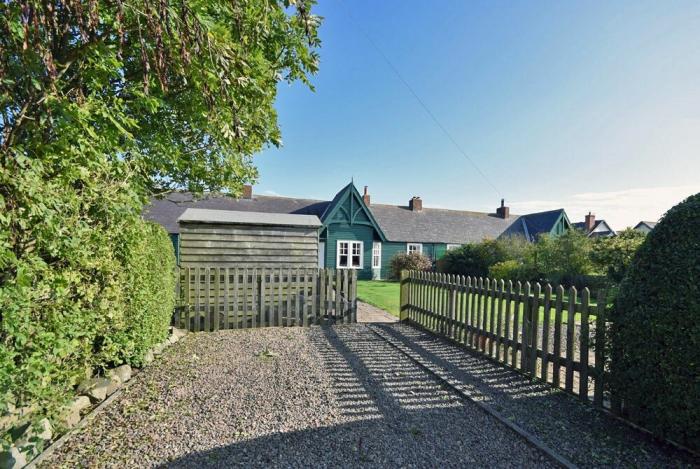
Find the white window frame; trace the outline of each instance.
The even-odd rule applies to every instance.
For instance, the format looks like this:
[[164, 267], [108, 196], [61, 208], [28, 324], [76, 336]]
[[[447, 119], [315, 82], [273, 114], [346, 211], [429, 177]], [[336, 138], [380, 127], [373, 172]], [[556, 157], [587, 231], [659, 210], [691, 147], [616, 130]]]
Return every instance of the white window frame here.
[[446, 249], [448, 251], [461, 247], [461, 244], [447, 244]]
[[372, 269], [381, 269], [381, 261], [382, 247], [381, 242], [374, 241], [372, 247]]
[[417, 252], [422, 255], [423, 251], [423, 247], [422, 243], [407, 243], [407, 247], [406, 250], [407, 254], [411, 254], [411, 247], [416, 248], [416, 252]]
[[[364, 264], [364, 246], [362, 241], [346, 240], [337, 240], [336, 251], [336, 269], [352, 269], [359, 270], [363, 268]], [[341, 266], [340, 263], [341, 244], [347, 244], [347, 253], [348, 263], [351, 264], [352, 262], [352, 255], [353, 249], [355, 245], [359, 245], [359, 266], [351, 266], [353, 265]]]

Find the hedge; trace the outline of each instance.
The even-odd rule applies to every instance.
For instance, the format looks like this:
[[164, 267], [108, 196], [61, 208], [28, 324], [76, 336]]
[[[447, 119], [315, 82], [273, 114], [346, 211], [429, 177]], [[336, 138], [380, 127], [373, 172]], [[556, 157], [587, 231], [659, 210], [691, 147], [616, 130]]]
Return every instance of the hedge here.
[[671, 209], [648, 235], [633, 260], [620, 288], [620, 292], [615, 304], [611, 337], [612, 357], [611, 392], [621, 398], [629, 418], [661, 436], [700, 450], [700, 379], [698, 375], [700, 358], [700, 194], [696, 194]]
[[[124, 363], [139, 365], [146, 350], [165, 337], [174, 302], [175, 264], [173, 249], [167, 234], [162, 228], [145, 222], [141, 217], [143, 198], [129, 184], [119, 180], [114, 162], [95, 160], [78, 171], [59, 157], [51, 161], [17, 158], [0, 169], [0, 415], [12, 407], [33, 407], [33, 418], [49, 417], [59, 428], [59, 413], [80, 381], [108, 367]], [[3, 447], [10, 440], [6, 429], [0, 429]]]

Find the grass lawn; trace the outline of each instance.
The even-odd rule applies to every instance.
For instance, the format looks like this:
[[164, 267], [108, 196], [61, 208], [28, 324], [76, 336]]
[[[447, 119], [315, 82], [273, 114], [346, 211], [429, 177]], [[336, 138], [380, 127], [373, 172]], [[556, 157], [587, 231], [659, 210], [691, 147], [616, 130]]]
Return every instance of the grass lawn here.
[[399, 316], [400, 300], [400, 286], [399, 282], [361, 280], [360, 280], [358, 282], [357, 295], [359, 300], [380, 308], [397, 317]]
[[[385, 310], [391, 314], [397, 317], [399, 316], [400, 301], [400, 282], [381, 281], [359, 280], [357, 293], [359, 300], [370, 304]], [[595, 321], [595, 303], [591, 302], [591, 307], [589, 311], [589, 321]], [[568, 319], [568, 314], [567, 309], [568, 303], [564, 302], [564, 311], [562, 315], [562, 322], [566, 323]], [[544, 318], [544, 307], [540, 304], [539, 311], [539, 321], [542, 322]], [[551, 301], [552, 308], [550, 316], [550, 322], [554, 324], [554, 301]], [[486, 298], [486, 306], [490, 309], [491, 298]], [[576, 313], [576, 322], [580, 324], [580, 314]], [[521, 306], [520, 322], [522, 321], [523, 315]]]

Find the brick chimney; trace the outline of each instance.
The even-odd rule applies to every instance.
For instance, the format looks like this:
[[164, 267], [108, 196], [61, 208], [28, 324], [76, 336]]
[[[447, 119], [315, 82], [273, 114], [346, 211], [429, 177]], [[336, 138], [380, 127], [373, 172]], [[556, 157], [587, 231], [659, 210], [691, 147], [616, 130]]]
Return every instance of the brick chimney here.
[[241, 198], [244, 199], [252, 199], [252, 185], [248, 184], [247, 184], [243, 186], [242, 194]]
[[368, 186], [364, 186], [363, 203], [364, 201], [365, 205], [369, 207], [370, 205], [370, 196], [368, 192]]
[[505, 206], [504, 203], [504, 199], [501, 199], [501, 203], [500, 207], [497, 208], [496, 213], [498, 217], [505, 219], [509, 217], [509, 207]]
[[589, 214], [585, 216], [585, 221], [584, 225], [585, 225], [586, 232], [591, 232], [595, 224], [595, 215], [593, 214], [589, 211]]
[[422, 211], [422, 200], [421, 198], [417, 196], [413, 196], [409, 202], [409, 207], [411, 211], [417, 212]]

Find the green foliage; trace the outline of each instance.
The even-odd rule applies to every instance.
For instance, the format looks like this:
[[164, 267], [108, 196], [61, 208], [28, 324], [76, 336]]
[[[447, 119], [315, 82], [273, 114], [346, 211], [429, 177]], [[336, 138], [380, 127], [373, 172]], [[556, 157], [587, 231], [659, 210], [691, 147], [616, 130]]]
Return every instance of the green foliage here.
[[630, 418], [658, 435], [674, 440], [700, 451], [700, 386], [698, 380], [698, 367], [700, 363], [700, 218], [700, 194], [696, 194], [668, 211], [658, 225], [646, 237], [634, 258], [622, 283], [615, 305], [611, 343], [613, 355], [611, 391], [623, 399]]
[[533, 253], [530, 259], [531, 268], [539, 274], [542, 279], [554, 284], [568, 284], [567, 279], [589, 275], [595, 271], [590, 256], [592, 245], [591, 239], [579, 230], [568, 230], [561, 235], [555, 237], [549, 236], [541, 236], [535, 244]]
[[612, 283], [617, 284], [621, 282], [637, 250], [638, 250], [645, 238], [645, 234], [629, 228], [622, 231], [618, 232], [617, 236], [601, 238], [595, 240], [591, 253], [591, 258], [595, 266], [609, 278]]
[[[318, 70], [318, 17], [311, 14], [312, 0], [242, 0], [234, 2], [219, 0], [191, 0], [170, 3], [141, 0], [54, 2], [8, 0], [0, 3], [0, 148], [7, 166], [9, 158], [68, 157], [68, 164], [87, 152], [82, 164], [74, 168], [86, 168], [95, 153], [126, 163], [137, 182], [156, 191], [181, 186], [198, 192], [204, 189], [238, 191], [243, 183], [257, 177], [251, 156], [269, 144], [278, 145], [281, 141], [274, 104], [279, 80], [307, 82], [308, 75]], [[63, 166], [60, 161], [43, 162]]]
[[404, 270], [424, 271], [432, 269], [432, 263], [431, 259], [424, 255], [419, 253], [412, 253], [408, 254], [404, 253], [399, 253], [392, 257], [390, 264], [390, 270], [392, 279], [396, 280], [400, 278], [401, 272]]
[[445, 273], [481, 277], [487, 276], [489, 271], [490, 266], [506, 260], [508, 255], [506, 247], [506, 242], [498, 240], [487, 240], [476, 244], [466, 244], [447, 252], [440, 261], [440, 270]]
[[257, 176], [251, 156], [266, 146], [281, 142], [274, 105], [278, 81], [308, 81], [308, 75], [316, 72], [319, 18], [311, 14], [312, 0], [235, 1], [189, 0], [174, 3], [137, 0], [54, 2], [8, 0], [0, 3], [0, 412], [13, 400], [18, 406], [36, 404], [40, 414], [54, 417], [76, 383], [99, 368], [125, 362], [139, 365], [146, 350], [165, 336], [174, 300], [172, 246], [162, 229], [146, 224], [140, 216], [147, 195], [175, 188], [222, 190], [234, 193]]
[[503, 261], [496, 263], [489, 267], [488, 276], [491, 278], [524, 282], [533, 280], [535, 275], [528, 267], [528, 265], [513, 259]]

